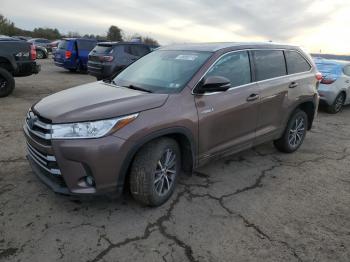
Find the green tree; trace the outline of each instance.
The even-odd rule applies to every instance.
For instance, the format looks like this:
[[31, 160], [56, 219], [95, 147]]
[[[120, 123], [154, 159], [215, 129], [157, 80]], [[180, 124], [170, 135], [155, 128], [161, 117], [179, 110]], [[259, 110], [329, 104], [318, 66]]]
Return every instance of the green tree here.
[[0, 13], [0, 34], [7, 35], [11, 36], [16, 34], [16, 29], [17, 29], [14, 24], [14, 23], [9, 20], [2, 15]]
[[51, 39], [60, 39], [61, 37], [61, 35], [57, 28], [53, 28], [55, 29], [49, 28], [44, 28], [38, 27], [40, 28], [35, 28], [33, 31], [33, 36], [35, 37]]
[[122, 30], [118, 27], [113, 25], [111, 26], [110, 26], [107, 32], [107, 39], [111, 41], [123, 41], [122, 34]]

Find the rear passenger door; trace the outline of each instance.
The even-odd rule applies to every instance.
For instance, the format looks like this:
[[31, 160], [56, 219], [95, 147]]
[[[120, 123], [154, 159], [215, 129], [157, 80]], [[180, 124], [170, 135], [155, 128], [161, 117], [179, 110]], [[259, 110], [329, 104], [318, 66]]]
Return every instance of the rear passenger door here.
[[209, 76], [220, 76], [228, 78], [231, 83], [231, 88], [225, 92], [207, 93], [200, 95], [195, 95], [195, 102], [198, 114], [199, 122], [199, 160], [204, 162], [214, 156], [220, 154], [229, 154], [249, 147], [253, 144], [255, 136], [255, 132], [258, 110], [259, 97], [257, 84], [252, 82], [250, 63], [250, 58], [247, 50], [229, 53], [224, 55], [215, 62], [204, 77]]
[[272, 139], [278, 132], [282, 125], [282, 121], [286, 116], [286, 110], [287, 110], [285, 101], [288, 100], [288, 92], [290, 81], [287, 72], [285, 59], [283, 50], [257, 50], [251, 51], [254, 63], [255, 75], [255, 79], [258, 83], [260, 98], [259, 109], [256, 132], [256, 143], [260, 143], [264, 141]]

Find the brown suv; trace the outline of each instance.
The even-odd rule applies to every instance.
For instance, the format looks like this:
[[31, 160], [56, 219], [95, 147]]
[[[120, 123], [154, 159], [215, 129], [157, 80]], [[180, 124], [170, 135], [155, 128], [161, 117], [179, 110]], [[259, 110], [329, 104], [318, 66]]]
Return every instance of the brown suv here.
[[318, 106], [317, 86], [319, 77], [312, 59], [299, 48], [294, 46], [265, 43], [211, 43], [209, 44], [177, 45], [162, 48], [145, 56], [128, 67], [109, 83], [97, 82], [66, 90], [47, 97], [32, 106], [28, 113], [24, 128], [28, 146], [28, 159], [37, 176], [56, 192], [67, 194], [103, 194], [122, 191], [124, 185], [130, 185], [130, 190], [134, 198], [148, 205], [156, 206], [162, 204], [171, 196], [181, 170], [189, 171], [213, 159], [234, 153], [271, 140], [280, 151], [289, 153], [297, 150], [305, 138], [306, 130], [310, 129]]

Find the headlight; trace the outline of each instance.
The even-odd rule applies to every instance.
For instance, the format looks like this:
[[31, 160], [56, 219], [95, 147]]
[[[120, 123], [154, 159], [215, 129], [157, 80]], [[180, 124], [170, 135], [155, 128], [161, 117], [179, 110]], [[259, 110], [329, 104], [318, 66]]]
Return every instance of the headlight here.
[[128, 124], [137, 118], [138, 114], [133, 114], [131, 115], [117, 118], [113, 119], [102, 120], [90, 122], [85, 122], [65, 124], [56, 124], [52, 125], [52, 139], [72, 139], [95, 138], [99, 138], [104, 136], [109, 133], [115, 132]]

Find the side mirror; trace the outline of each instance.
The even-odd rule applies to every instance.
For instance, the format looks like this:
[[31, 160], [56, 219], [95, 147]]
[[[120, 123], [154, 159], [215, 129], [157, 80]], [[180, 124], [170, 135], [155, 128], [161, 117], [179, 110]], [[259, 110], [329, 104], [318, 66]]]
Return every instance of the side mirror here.
[[210, 76], [203, 78], [203, 79], [200, 84], [196, 89], [196, 93], [201, 94], [215, 92], [223, 92], [228, 90], [231, 86], [230, 80], [224, 77], [218, 76]]

